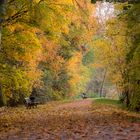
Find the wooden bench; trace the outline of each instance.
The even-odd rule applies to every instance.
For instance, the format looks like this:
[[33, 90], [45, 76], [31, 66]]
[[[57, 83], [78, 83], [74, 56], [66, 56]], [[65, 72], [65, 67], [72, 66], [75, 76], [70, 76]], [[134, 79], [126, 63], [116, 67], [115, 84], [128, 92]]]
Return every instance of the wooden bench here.
[[83, 99], [87, 99], [87, 95], [84, 93], [83, 92], [81, 96]]
[[35, 101], [37, 100], [32, 101], [28, 96], [26, 99], [25, 97], [25, 105], [27, 109], [36, 108], [39, 103], [40, 102]]

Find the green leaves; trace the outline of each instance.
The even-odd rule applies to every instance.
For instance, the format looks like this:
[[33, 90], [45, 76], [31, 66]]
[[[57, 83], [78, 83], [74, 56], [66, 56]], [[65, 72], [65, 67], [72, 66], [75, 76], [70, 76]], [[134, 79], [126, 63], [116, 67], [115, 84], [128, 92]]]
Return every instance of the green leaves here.
[[83, 65], [85, 65], [92, 64], [94, 60], [94, 49], [90, 49], [83, 57], [83, 61], [82, 59], [83, 63]]

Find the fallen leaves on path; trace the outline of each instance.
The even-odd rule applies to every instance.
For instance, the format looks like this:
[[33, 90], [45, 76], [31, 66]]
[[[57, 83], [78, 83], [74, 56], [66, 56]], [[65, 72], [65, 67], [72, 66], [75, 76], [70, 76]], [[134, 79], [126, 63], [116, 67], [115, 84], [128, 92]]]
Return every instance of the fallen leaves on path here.
[[28, 110], [23, 107], [13, 108], [7, 108], [9, 109], [1, 108], [0, 111], [0, 139], [3, 140], [61, 140], [140, 140], [140, 114], [138, 114], [122, 110], [117, 107], [113, 106], [96, 104], [90, 98], [85, 100], [81, 100], [75, 101], [68, 103], [55, 102], [49, 103], [45, 105], [41, 105], [36, 109], [28, 109]]

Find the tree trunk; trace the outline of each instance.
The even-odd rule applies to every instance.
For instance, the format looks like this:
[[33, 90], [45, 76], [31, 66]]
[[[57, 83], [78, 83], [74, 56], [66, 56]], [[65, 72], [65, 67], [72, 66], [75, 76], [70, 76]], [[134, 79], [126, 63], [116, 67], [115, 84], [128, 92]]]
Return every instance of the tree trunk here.
[[6, 0], [0, 0], [0, 50], [2, 47], [2, 42], [1, 44], [2, 38], [1, 40], [2, 36], [2, 25], [4, 22], [5, 12], [5, 8]]
[[104, 85], [107, 72], [107, 68], [106, 68], [104, 73], [103, 80], [101, 84], [100, 93], [100, 97], [102, 97], [102, 93]]
[[0, 84], [0, 106], [3, 106], [4, 104], [2, 93], [2, 89]]

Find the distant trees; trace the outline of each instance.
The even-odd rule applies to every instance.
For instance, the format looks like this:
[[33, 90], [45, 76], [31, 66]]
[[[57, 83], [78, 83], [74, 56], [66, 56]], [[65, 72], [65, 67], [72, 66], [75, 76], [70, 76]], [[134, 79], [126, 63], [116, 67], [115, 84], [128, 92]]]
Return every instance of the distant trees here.
[[124, 6], [128, 6], [130, 4], [126, 3], [122, 4], [119, 3], [114, 6], [120, 11], [117, 16], [116, 16], [109, 20], [106, 24], [106, 29], [104, 33], [100, 34], [102, 37], [95, 39], [96, 46], [95, 44], [96, 55], [95, 55], [97, 60], [96, 63], [101, 65], [99, 66], [102, 67], [108, 67], [107, 78], [107, 79], [112, 81], [112, 84], [115, 84], [120, 95], [120, 99], [125, 105], [131, 109], [135, 110], [139, 110], [140, 108], [140, 98], [139, 93], [140, 95], [139, 86], [139, 72], [138, 74], [140, 64], [139, 63], [139, 56], [140, 58], [139, 49], [140, 45], [139, 44], [139, 39], [140, 29], [139, 24], [138, 26], [139, 20], [138, 16], [140, 13], [139, 9], [138, 11], [139, 4], [134, 4], [130, 6], [132, 7], [124, 11]]

